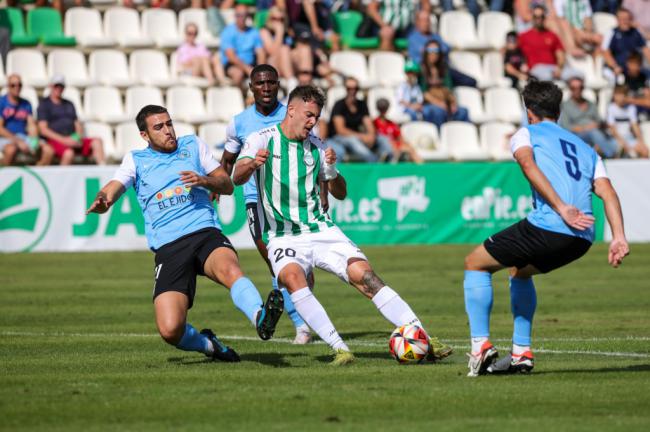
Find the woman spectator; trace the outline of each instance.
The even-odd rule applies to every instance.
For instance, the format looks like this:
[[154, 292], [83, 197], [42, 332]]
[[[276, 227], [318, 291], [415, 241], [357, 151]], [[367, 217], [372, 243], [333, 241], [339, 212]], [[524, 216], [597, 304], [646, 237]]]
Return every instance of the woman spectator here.
[[210, 53], [204, 44], [197, 42], [198, 28], [194, 23], [188, 23], [185, 27], [185, 42], [178, 47], [176, 52], [178, 69], [179, 74], [206, 78], [210, 86], [215, 85], [215, 77], [212, 70], [210, 60], [211, 56]]
[[282, 10], [276, 6], [269, 8], [268, 17], [265, 25], [260, 31], [260, 36], [267, 55], [267, 63], [275, 67], [279, 71], [280, 76], [288, 80], [288, 88], [294, 88], [296, 79], [291, 61], [291, 53], [290, 49], [291, 39], [288, 35], [287, 30], [287, 23], [286, 16]]

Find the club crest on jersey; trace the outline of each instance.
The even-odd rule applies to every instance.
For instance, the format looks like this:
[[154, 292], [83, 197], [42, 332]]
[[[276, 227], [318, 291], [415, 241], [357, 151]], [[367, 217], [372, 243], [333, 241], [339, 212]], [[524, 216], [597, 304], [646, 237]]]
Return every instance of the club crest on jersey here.
[[314, 159], [311, 153], [305, 153], [304, 158], [304, 163], [308, 166], [313, 166], [314, 164]]
[[182, 159], [186, 159], [190, 157], [190, 153], [188, 150], [184, 149], [179, 152], [179, 158]]

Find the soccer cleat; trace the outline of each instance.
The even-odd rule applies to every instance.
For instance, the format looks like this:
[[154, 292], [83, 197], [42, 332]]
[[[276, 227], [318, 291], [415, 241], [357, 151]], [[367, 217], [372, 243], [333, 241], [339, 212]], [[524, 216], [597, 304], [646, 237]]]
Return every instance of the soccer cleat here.
[[352, 352], [341, 349], [336, 349], [335, 356], [333, 360], [329, 365], [336, 366], [340, 366], [348, 364], [353, 363], [355, 359], [355, 357]]
[[204, 329], [199, 332], [203, 335], [206, 336], [212, 345], [213, 349], [213, 353], [209, 354], [206, 353], [206, 355], [214, 360], [218, 360], [226, 362], [240, 362], [240, 358], [238, 354], [231, 348], [222, 343], [216, 336], [211, 329]]
[[298, 345], [303, 345], [308, 344], [311, 340], [311, 334], [309, 328], [306, 326], [302, 327], [301, 325], [301, 327], [296, 329], [296, 334], [295, 338], [292, 343]]
[[521, 373], [526, 374], [531, 372], [534, 367], [534, 357], [531, 351], [527, 351], [518, 356], [511, 354], [495, 362], [487, 368], [487, 372], [491, 374], [512, 374]]
[[441, 360], [449, 356], [453, 353], [453, 348], [439, 341], [439, 339], [435, 337], [429, 337], [429, 351], [427, 355], [426, 360], [434, 362]]
[[474, 377], [485, 374], [489, 366], [494, 363], [499, 354], [496, 349], [489, 341], [485, 341], [481, 347], [480, 351], [477, 353], [469, 353], [467, 354], [469, 358], [468, 365], [469, 371], [467, 375], [469, 377]]
[[269, 340], [273, 336], [277, 323], [279, 320], [284, 308], [284, 300], [281, 291], [277, 290], [272, 290], [269, 294], [266, 302], [256, 316], [256, 327], [259, 337], [263, 340]]

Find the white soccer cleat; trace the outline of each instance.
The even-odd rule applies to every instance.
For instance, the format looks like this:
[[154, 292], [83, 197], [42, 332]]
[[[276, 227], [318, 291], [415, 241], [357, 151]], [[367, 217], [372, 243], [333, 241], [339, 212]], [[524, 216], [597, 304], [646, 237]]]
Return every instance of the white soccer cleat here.
[[481, 347], [480, 351], [477, 353], [469, 353], [467, 354], [469, 358], [468, 365], [469, 371], [467, 375], [469, 377], [474, 377], [486, 374], [488, 368], [498, 358], [498, 353], [496, 349], [489, 341], [485, 341]]

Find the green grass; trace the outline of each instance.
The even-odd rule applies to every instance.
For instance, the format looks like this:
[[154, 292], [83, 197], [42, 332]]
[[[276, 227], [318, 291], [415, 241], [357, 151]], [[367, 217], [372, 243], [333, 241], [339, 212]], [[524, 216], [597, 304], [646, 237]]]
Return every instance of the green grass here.
[[[330, 275], [318, 272], [316, 294], [359, 359], [346, 369], [329, 367], [330, 351], [321, 343], [299, 348], [286, 342], [294, 336], [289, 319], [282, 319], [273, 342], [257, 341], [254, 329], [233, 306], [226, 291], [202, 278], [190, 320], [197, 328], [211, 327], [242, 355], [240, 364], [207, 363], [202, 355], [175, 350], [156, 335], [151, 300], [153, 257], [150, 253], [59, 254], [0, 255], [0, 430], [129, 430], [134, 431], [189, 430], [349, 431], [418, 430], [561, 430], [647, 430], [650, 425], [650, 266], [650, 245], [632, 245], [632, 253], [620, 270], [606, 267], [606, 245], [597, 245], [579, 262], [537, 279], [538, 305], [534, 331], [537, 366], [531, 376], [466, 378], [467, 322], [463, 304], [462, 263], [469, 246], [364, 248], [379, 274], [411, 304], [430, 332], [451, 343], [457, 352], [446, 361], [433, 365], [401, 366], [388, 357], [387, 339], [393, 327], [382, 319], [371, 303]], [[512, 329], [505, 273], [495, 275], [495, 301], [492, 318], [492, 338], [505, 353]], [[254, 251], [241, 251], [242, 266], [265, 295], [270, 286], [266, 268]]]

